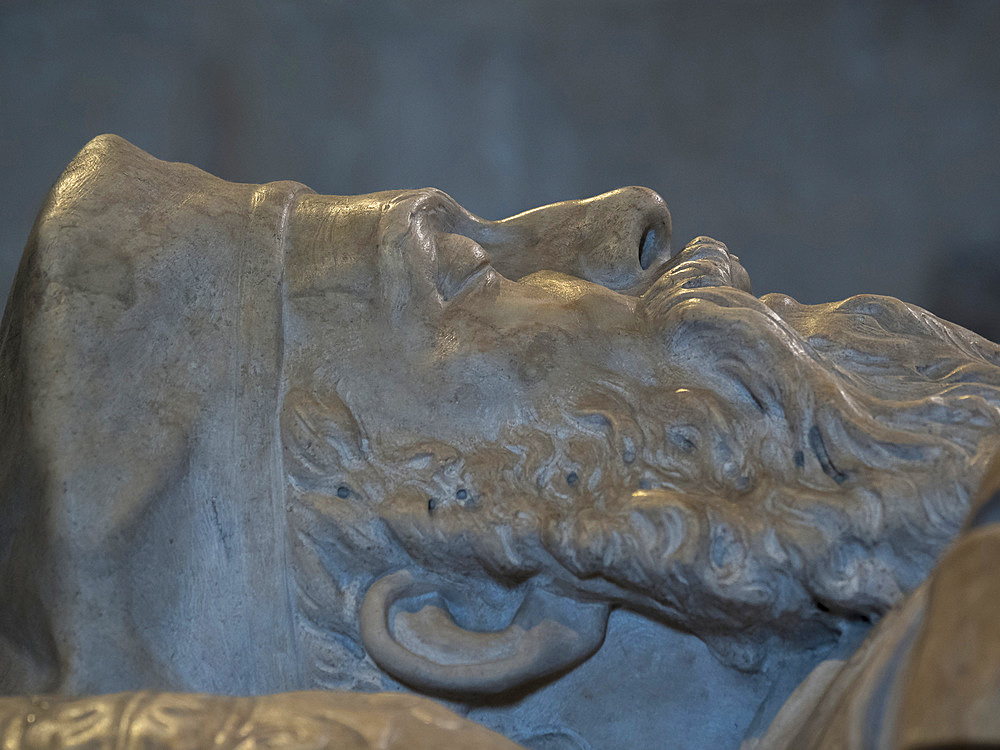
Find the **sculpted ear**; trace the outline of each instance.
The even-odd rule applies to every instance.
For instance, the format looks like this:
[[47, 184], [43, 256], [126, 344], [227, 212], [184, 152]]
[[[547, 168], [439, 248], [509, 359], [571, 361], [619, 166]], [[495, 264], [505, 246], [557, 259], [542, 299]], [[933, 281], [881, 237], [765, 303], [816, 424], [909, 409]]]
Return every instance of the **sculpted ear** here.
[[456, 624], [445, 608], [430, 603], [415, 611], [420, 602], [412, 601], [407, 611], [407, 601], [435, 593], [435, 587], [416, 580], [411, 572], [403, 570], [385, 576], [375, 582], [366, 594], [361, 613], [361, 634], [365, 648], [379, 666], [397, 680], [427, 692], [451, 694], [494, 694], [512, 689], [578, 665], [597, 651], [604, 639], [609, 612], [607, 604], [589, 603], [538, 591], [529, 594], [507, 628], [493, 632], [470, 631]]

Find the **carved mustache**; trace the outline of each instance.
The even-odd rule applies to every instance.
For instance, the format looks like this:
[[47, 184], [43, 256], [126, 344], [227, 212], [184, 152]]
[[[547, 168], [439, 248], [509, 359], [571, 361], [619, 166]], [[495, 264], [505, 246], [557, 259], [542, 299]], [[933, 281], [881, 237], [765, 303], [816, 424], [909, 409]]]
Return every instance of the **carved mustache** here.
[[643, 297], [654, 297], [664, 292], [664, 287], [668, 287], [675, 291], [680, 288], [693, 289], [717, 286], [728, 286], [752, 294], [749, 276], [740, 263], [739, 257], [731, 253], [723, 243], [705, 236], [699, 236], [692, 240], [663, 266], [657, 279]]

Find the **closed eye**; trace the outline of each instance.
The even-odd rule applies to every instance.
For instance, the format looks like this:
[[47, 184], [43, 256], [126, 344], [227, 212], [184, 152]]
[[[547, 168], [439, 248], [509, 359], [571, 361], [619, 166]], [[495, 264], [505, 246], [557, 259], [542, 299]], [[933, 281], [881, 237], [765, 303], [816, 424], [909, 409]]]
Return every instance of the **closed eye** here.
[[437, 288], [444, 301], [448, 301], [467, 291], [488, 281], [491, 276], [497, 276], [487, 253], [479, 244], [464, 235], [447, 233], [436, 233], [435, 238], [437, 260], [436, 277]]

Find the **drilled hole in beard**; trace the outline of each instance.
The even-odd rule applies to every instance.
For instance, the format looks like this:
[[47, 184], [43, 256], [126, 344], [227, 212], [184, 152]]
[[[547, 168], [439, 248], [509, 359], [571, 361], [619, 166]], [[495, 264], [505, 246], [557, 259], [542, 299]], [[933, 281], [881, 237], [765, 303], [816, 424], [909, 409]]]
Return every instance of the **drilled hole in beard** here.
[[639, 243], [638, 254], [640, 266], [643, 270], [647, 270], [652, 263], [656, 255], [657, 233], [654, 227], [650, 226], [643, 233]]

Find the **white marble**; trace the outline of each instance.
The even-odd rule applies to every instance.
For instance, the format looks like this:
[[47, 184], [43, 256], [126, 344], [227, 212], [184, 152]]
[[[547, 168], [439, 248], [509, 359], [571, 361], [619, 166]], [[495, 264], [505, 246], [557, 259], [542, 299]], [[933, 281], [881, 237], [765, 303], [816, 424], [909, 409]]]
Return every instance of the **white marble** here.
[[[52, 189], [33, 228], [4, 319], [0, 357], [4, 521], [0, 527], [0, 687], [6, 694], [84, 695], [146, 690], [257, 696], [306, 690], [417, 691], [531, 748], [732, 747], [759, 741], [786, 698], [815, 665], [849, 657], [870, 626], [921, 584], [959, 530], [1000, 434], [1000, 347], [894, 298], [867, 295], [810, 307], [783, 295], [754, 296], [740, 259], [715, 239], [672, 244], [670, 213], [658, 194], [636, 187], [536, 209], [495, 223], [477, 218], [436, 189], [325, 197], [293, 182], [250, 185], [225, 182], [188, 165], [161, 162], [113, 135], [90, 142]], [[10, 722], [24, 716], [26, 697], [0, 702]], [[271, 695], [259, 705], [294, 705], [293, 700]]]

